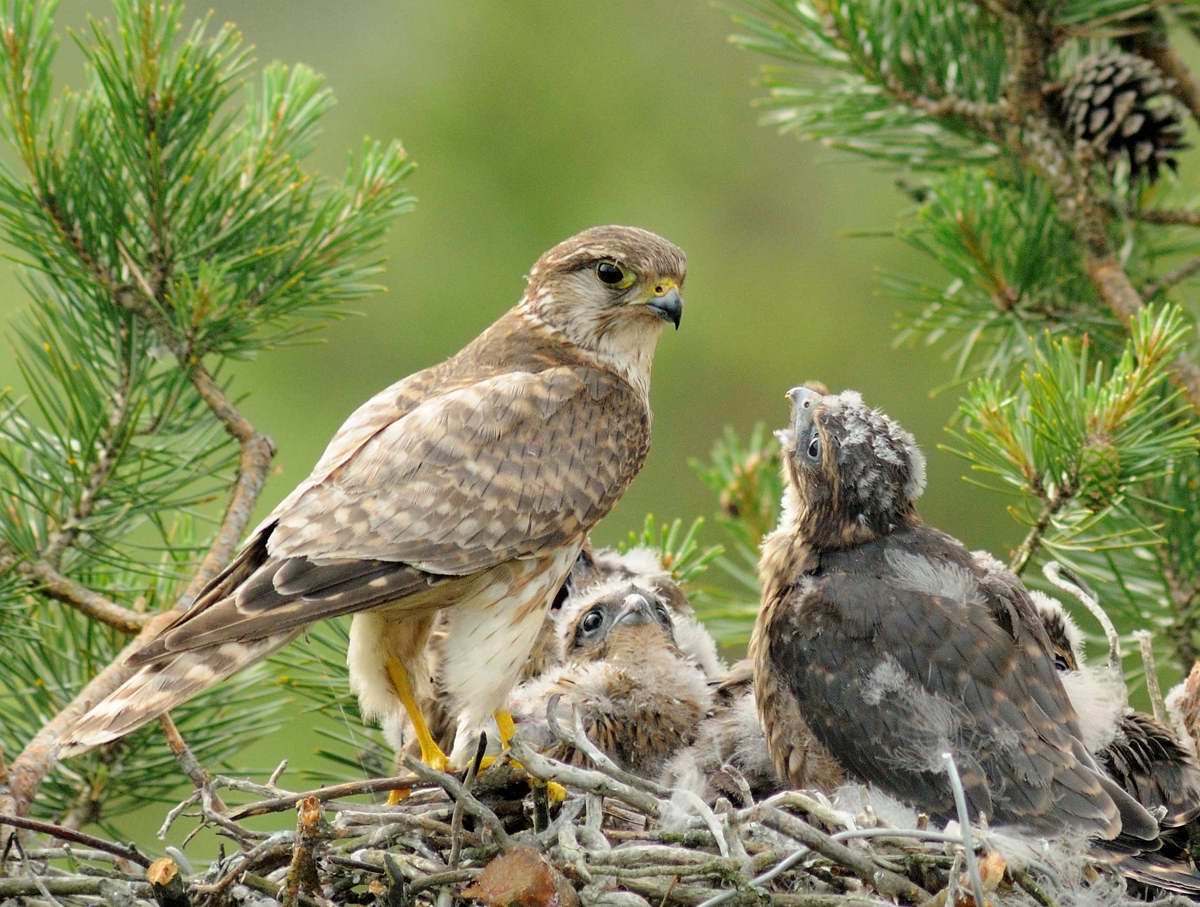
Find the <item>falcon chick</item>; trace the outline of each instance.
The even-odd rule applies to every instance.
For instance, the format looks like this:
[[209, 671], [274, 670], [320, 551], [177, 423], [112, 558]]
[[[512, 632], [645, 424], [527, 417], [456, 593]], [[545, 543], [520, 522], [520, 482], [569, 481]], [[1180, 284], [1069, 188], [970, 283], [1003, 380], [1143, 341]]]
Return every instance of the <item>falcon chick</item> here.
[[1031, 596], [1046, 632], [1069, 698], [1096, 746], [1088, 746], [1108, 775], [1143, 806], [1156, 812], [1160, 827], [1159, 846], [1154, 852], [1125, 858], [1119, 863], [1125, 874], [1141, 884], [1195, 896], [1200, 893], [1200, 877], [1189, 852], [1189, 840], [1200, 831], [1200, 768], [1191, 752], [1168, 726], [1127, 706], [1120, 664], [1102, 668], [1086, 663], [1083, 634], [1059, 600], [1038, 591], [1031, 591]]
[[[431, 739], [418, 707], [421, 657], [435, 614], [445, 609], [447, 629], [442, 679], [461, 729], [478, 727], [494, 712], [505, 742], [513, 731], [506, 698], [537, 636], [547, 605], [572, 566], [588, 532], [614, 506], [643, 465], [650, 444], [649, 384], [653, 354], [665, 322], [679, 326], [686, 261], [683, 251], [654, 233], [632, 227], [604, 226], [584, 231], [547, 251], [532, 268], [522, 300], [460, 352], [385, 389], [357, 409], [334, 436], [314, 470], [257, 528], [236, 558], [203, 590], [187, 611], [130, 658], [139, 671], [80, 720], [66, 737], [60, 754], [69, 755], [125, 735], [202, 690], [285, 645], [312, 622], [353, 612], [348, 658], [351, 682], [365, 717], [388, 719], [404, 709], [416, 729], [425, 763], [445, 768], [448, 759]], [[449, 764], [463, 765], [475, 733], [461, 733]]]
[[759, 710], [775, 765], [786, 765], [806, 731], [793, 723], [798, 714], [847, 773], [942, 821], [957, 817], [941, 754], [951, 753], [961, 775], [970, 815], [1044, 836], [1069, 834], [1105, 839], [1123, 835], [1147, 843], [1157, 836], [1156, 820], [1101, 770], [1082, 742], [1078, 720], [1055, 669], [1049, 642], [1026, 591], [1015, 575], [984, 569], [957, 540], [920, 522], [914, 505], [925, 484], [925, 462], [911, 435], [884, 414], [868, 408], [854, 391], [831, 396], [798, 387], [788, 393], [793, 412], [791, 428], [781, 433], [785, 487], [780, 524], [764, 543], [760, 566], [763, 596], [750, 647]]
[[[552, 601], [533, 646], [517, 678], [521, 685], [564, 665], [568, 654], [561, 638], [564, 622], [574, 618], [580, 596], [603, 584], [618, 586], [632, 584], [666, 608], [672, 620], [675, 644], [712, 680], [720, 679], [725, 670], [712, 637], [698, 620], [686, 594], [662, 565], [659, 553], [647, 547], [636, 547], [622, 553], [610, 548], [595, 549], [586, 541], [574, 565]], [[439, 682], [449, 624], [443, 612], [435, 623], [425, 652], [427, 673], [433, 694], [421, 705], [432, 736], [444, 750], [454, 746], [456, 727], [447, 707], [447, 697]], [[398, 763], [412, 744], [411, 726], [402, 715], [398, 721], [384, 723], [385, 735], [396, 751]], [[497, 738], [496, 728], [486, 729], [490, 742]]]
[[797, 712], [788, 719], [795, 736], [788, 750], [789, 761], [782, 771], [774, 764], [759, 717], [753, 689], [752, 664], [748, 658], [736, 663], [713, 687], [713, 709], [700, 726], [694, 743], [670, 760], [661, 783], [670, 788], [687, 787], [710, 804], [722, 795], [743, 806], [760, 800], [786, 789], [814, 789], [829, 793], [835, 790], [844, 782], [844, 773], [822, 744], [813, 737]]
[[689, 613], [673, 611], [668, 598], [642, 577], [616, 578], [598, 583], [567, 600], [558, 619], [559, 666], [516, 688], [511, 709], [521, 722], [523, 735], [536, 747], [561, 760], [580, 763], [586, 756], [555, 738], [547, 723], [547, 709], [555, 698], [558, 721], [569, 728], [572, 708], [578, 709], [586, 735], [598, 748], [625, 769], [648, 778], [657, 778], [669, 758], [694, 740], [697, 728], [712, 704], [709, 680], [698, 660], [682, 648], [685, 640], [694, 644], [703, 630]]

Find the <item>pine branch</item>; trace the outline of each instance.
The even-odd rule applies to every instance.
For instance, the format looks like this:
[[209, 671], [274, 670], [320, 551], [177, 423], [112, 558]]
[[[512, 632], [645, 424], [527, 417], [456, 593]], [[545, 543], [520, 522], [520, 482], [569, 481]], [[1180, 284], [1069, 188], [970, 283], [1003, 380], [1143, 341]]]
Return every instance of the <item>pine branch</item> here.
[[72, 725], [92, 707], [118, 688], [133, 672], [125, 663], [126, 655], [152, 639], [175, 619], [177, 612], [170, 610], [153, 615], [138, 634], [121, 653], [119, 657], [86, 685], [70, 703], [41, 728], [9, 766], [9, 785], [7, 791], [0, 791], [0, 813], [21, 816], [26, 815], [43, 779], [54, 766], [59, 742]]
[[47, 561], [25, 561], [9, 550], [7, 545], [0, 540], [0, 575], [11, 569], [31, 583], [35, 589], [58, 601], [75, 608], [84, 614], [125, 633], [135, 634], [144, 627], [152, 615], [126, 608], [60, 573]]
[[1152, 299], [1161, 293], [1200, 272], [1200, 256], [1191, 259], [1184, 264], [1142, 287], [1140, 294], [1146, 300]]
[[1122, 38], [1118, 42], [1122, 47], [1153, 62], [1164, 75], [1170, 79], [1172, 92], [1190, 113], [1193, 119], [1200, 125], [1200, 85], [1183, 59], [1170, 42], [1166, 25], [1161, 13], [1155, 11], [1147, 14], [1138, 21], [1142, 26], [1129, 35]]
[[1039, 549], [1052, 520], [1070, 497], [1056, 489], [1048, 497], [1037, 520], [1010, 558], [1009, 570], [1020, 576]]
[[1009, 568], [1020, 574], [1043, 547], [1051, 546], [1059, 557], [1065, 549], [1102, 552], [1163, 543], [1162, 526], [1151, 523], [1154, 508], [1169, 515], [1175, 512], [1175, 503], [1159, 491], [1147, 494], [1141, 490], [1187, 483], [1174, 473], [1195, 454], [1199, 425], [1178, 395], [1165, 389], [1169, 365], [1190, 331], [1178, 310], [1167, 309], [1157, 313], [1147, 309], [1136, 318], [1131, 339], [1108, 374], [1089, 362], [1090, 344], [1065, 337], [1048, 338], [1036, 346], [1014, 392], [995, 379], [974, 381], [960, 407], [961, 422], [953, 432], [962, 445], [951, 450], [969, 461], [983, 486], [1019, 495], [1012, 514], [1029, 528], [1013, 555]]
[[[811, 136], [854, 152], [912, 166], [948, 169], [947, 158], [914, 151], [911, 137], [889, 131], [906, 109], [920, 111], [920, 123], [972, 143], [959, 154], [970, 164], [989, 149], [998, 149], [1019, 167], [1035, 172], [1052, 192], [1060, 216], [1070, 228], [1091, 288], [1127, 328], [1145, 304], [1116, 251], [1109, 214], [1111, 206], [1092, 183], [1093, 162], [1087, 149], [1076, 149], [1048, 96], [1060, 47], [1074, 35], [1101, 34], [1107, 26], [1135, 32], [1136, 19], [1146, 11], [1138, 3], [1114, 4], [1103, 13], [1086, 3], [1056, 5], [1004, 0], [975, 5], [951, 2], [894, 3], [887, 0], [841, 0], [834, 2], [762, 7], [762, 19], [740, 20], [753, 34], [737, 39], [741, 45], [806, 67], [806, 74], [836, 80], [837, 112], [817, 92], [799, 88], [773, 75], [769, 83], [781, 109], [772, 121], [807, 128]], [[1172, 367], [1175, 378], [1200, 413], [1200, 367], [1189, 353], [1182, 351]], [[1007, 40], [993, 36], [995, 22], [1004, 24]], [[869, 146], [862, 137], [868, 129], [878, 140]], [[890, 96], [892, 104], [880, 103], [881, 91]], [[786, 26], [775, 26], [774, 17], [785, 18]]]
[[[74, 252], [80, 265], [111, 297], [114, 304], [144, 321], [162, 343], [170, 350], [208, 408], [240, 447], [238, 474], [223, 519], [212, 544], [185, 595], [185, 599], [195, 595], [231, 558], [244, 534], [268, 474], [275, 451], [274, 443], [267, 435], [258, 433], [227, 396], [198, 358], [190, 343], [178, 336], [156, 306], [155, 292], [124, 248], [120, 249], [122, 257], [143, 289], [118, 282], [116, 276], [100, 265], [79, 242], [79, 226], [68, 222], [51, 195], [41, 198], [47, 215], [58, 229], [67, 246]], [[172, 275], [169, 269], [160, 269], [158, 280], [160, 287], [170, 283]], [[35, 164], [29, 175], [36, 181], [39, 175]]]
[[[1004, 9], [1014, 31], [1012, 110], [1016, 129], [1009, 134], [1009, 145], [1017, 155], [1032, 163], [1054, 191], [1063, 212], [1072, 221], [1084, 258], [1084, 266], [1097, 292], [1117, 317], [1129, 326], [1145, 304], [1114, 251], [1107, 230], [1108, 207], [1098, 198], [1088, 177], [1066, 150], [1069, 146], [1065, 133], [1049, 114], [1044, 88], [1050, 81], [1048, 65], [1057, 41], [1049, 6], [1016, 0], [1005, 0]], [[1194, 408], [1200, 415], [1200, 366], [1189, 356], [1181, 352], [1172, 365], [1173, 376], [1187, 394]]]
[[[304, 329], [292, 316], [330, 311], [333, 304], [367, 295], [383, 230], [411, 201], [400, 185], [412, 167], [399, 145], [366, 144], [339, 184], [314, 177], [300, 167], [332, 97], [317, 76], [303, 67], [269, 66], [239, 114], [232, 98], [249, 64], [238, 33], [229, 25], [208, 34], [203, 23], [184, 33], [178, 2], [116, 0], [117, 29], [96, 21], [80, 44], [93, 84], [78, 96], [51, 99], [49, 69], [55, 46], [51, 4], [19, 4], [4, 11], [0, 88], [5, 130], [25, 171], [24, 181], [0, 171], [0, 226], [35, 273], [30, 285], [42, 304], [32, 314], [25, 369], [43, 428], [13, 412], [0, 424], [0, 468], [15, 479], [0, 508], [0, 562], [29, 594], [31, 621], [39, 599], [58, 599], [79, 610], [75, 623], [55, 619], [59, 632], [82, 635], [93, 618], [136, 636], [121, 653], [116, 635], [101, 636], [100, 648], [84, 648], [72, 637], [65, 647], [93, 666], [98, 655], [114, 659], [86, 684], [73, 661], [48, 658], [40, 634], [31, 634], [22, 655], [31, 674], [54, 673], [38, 694], [51, 719], [25, 739], [0, 809], [24, 813], [52, 764], [57, 740], [81, 715], [133, 673], [124, 657], [176, 617], [236, 552], [270, 468], [274, 445], [243, 416], [219, 378], [224, 358], [290, 339]], [[145, 775], [161, 758], [137, 744], [114, 746], [63, 770], [78, 778], [89, 819], [110, 786]], [[193, 742], [220, 753], [253, 736], [263, 712], [247, 698], [238, 714], [194, 731]], [[157, 614], [130, 612], [100, 591], [108, 583], [146, 582], [155, 583]], [[211, 537], [192, 540], [183, 508], [225, 503]], [[148, 564], [125, 542], [142, 525], [162, 536], [163, 560]], [[204, 777], [198, 759], [166, 725], [179, 764], [194, 780]], [[177, 711], [181, 726], [198, 713], [191, 704]], [[14, 678], [0, 674], [9, 689], [19, 688]], [[87, 765], [106, 780], [88, 778]]]

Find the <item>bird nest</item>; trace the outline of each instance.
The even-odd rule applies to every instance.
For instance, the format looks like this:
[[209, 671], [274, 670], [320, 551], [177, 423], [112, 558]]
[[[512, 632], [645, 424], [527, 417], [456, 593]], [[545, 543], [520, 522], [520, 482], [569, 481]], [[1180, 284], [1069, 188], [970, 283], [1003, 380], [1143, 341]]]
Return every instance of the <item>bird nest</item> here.
[[[191, 833], [211, 827], [236, 847], [205, 867], [196, 867], [174, 846], [157, 860], [130, 846], [36, 820], [4, 818], [24, 832], [9, 836], [0, 875], [0, 904], [209, 906], [362, 904], [389, 907], [462, 903], [528, 907], [779, 904], [800, 907], [866, 907], [870, 905], [1052, 905], [1145, 903], [1127, 897], [1120, 879], [1076, 861], [1068, 874], [1042, 842], [1042, 860], [1027, 846], [1020, 862], [1005, 858], [988, 833], [965, 822], [938, 831], [919, 819], [906, 828], [884, 821], [865, 797], [854, 811], [815, 792], [786, 791], [756, 802], [744, 783], [740, 806], [723, 799], [711, 808], [698, 797], [628, 773], [594, 747], [577, 721], [573, 730], [551, 723], [587, 764], [574, 765], [547, 758], [516, 738], [508, 757], [480, 774], [483, 742], [465, 779], [434, 770], [408, 758], [404, 774], [295, 792], [278, 786], [286, 761], [263, 783], [225, 776], [209, 777], [164, 818], [160, 838], [182, 819], [199, 820]], [[272, 833], [254, 829], [247, 819], [295, 812], [296, 827]], [[354, 802], [353, 797], [408, 789], [400, 803]], [[950, 785], [961, 792], [953, 762], [946, 757]]]

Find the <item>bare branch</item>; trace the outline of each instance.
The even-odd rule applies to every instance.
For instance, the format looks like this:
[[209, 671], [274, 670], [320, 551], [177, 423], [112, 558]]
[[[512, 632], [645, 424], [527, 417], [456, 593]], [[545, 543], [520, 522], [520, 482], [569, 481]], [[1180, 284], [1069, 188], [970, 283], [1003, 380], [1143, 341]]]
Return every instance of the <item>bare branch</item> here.
[[1174, 270], [1147, 284], [1141, 291], [1141, 296], [1145, 299], [1151, 299], [1158, 294], [1182, 282], [1200, 271], [1200, 256], [1197, 256]]
[[1200, 227], [1200, 212], [1195, 211], [1168, 209], [1139, 209], [1129, 212], [1129, 216], [1136, 220], [1146, 223], [1159, 225], [1178, 226]]
[[443, 788], [449, 796], [462, 803], [466, 811], [482, 821], [488, 828], [501, 848], [507, 850], [515, 845], [505, 830], [503, 824], [493, 811], [481, 802], [465, 788], [463, 784], [451, 775], [431, 769], [410, 756], [404, 756], [404, 763], [407, 768], [423, 780], [431, 782]]
[[291, 861], [287, 875], [282, 902], [285, 907], [296, 907], [302, 894], [319, 892], [320, 885], [314, 853], [314, 849], [317, 842], [321, 811], [320, 801], [310, 797], [301, 801], [298, 806], [297, 828], [294, 841]]
[[512, 754], [526, 769], [530, 774], [542, 780], [553, 781], [603, 796], [612, 797], [652, 817], [661, 817], [665, 807], [665, 802], [650, 794], [619, 781], [600, 772], [570, 765], [550, 759], [536, 752], [518, 736], [510, 743]]
[[1054, 517], [1070, 497], [1064, 491], [1056, 490], [1044, 499], [1045, 503], [1037, 520], [1010, 558], [1009, 570], [1019, 576], [1023, 571], [1041, 546], [1044, 536]]
[[1156, 660], [1153, 649], [1153, 636], [1149, 630], [1138, 630], [1133, 637], [1138, 641], [1140, 653], [1144, 669], [1147, 693], [1151, 703], [1153, 717], [1158, 721], [1165, 723], [1169, 720], [1158, 676]]
[[169, 713], [164, 713], [159, 718], [167, 743], [181, 768], [204, 798], [208, 800], [207, 806], [216, 812], [227, 813], [228, 809], [213, 789], [211, 776], [201, 764], [187, 744]]
[[119, 845], [80, 831], [51, 823], [10, 814], [0, 814], [0, 826], [7, 825], [12, 827], [49, 835], [58, 839], [109, 853], [139, 865], [144, 869], [149, 867], [152, 861], [134, 847]]
[[[297, 793], [290, 793], [270, 799], [248, 804], [235, 810], [230, 816], [231, 820], [239, 821], [244, 818], [282, 811], [293, 807], [303, 799], [314, 798], [321, 802], [364, 793], [378, 793], [400, 788], [412, 788], [421, 786], [422, 778], [414, 773], [395, 776], [343, 783]], [[431, 786], [433, 782], [429, 782], [426, 786]]]
[[919, 903], [927, 900], [933, 895], [897, 873], [876, 867], [869, 855], [839, 842], [805, 822], [778, 809], [756, 807], [763, 824], [803, 844], [833, 861], [846, 867], [862, 878], [872, 878], [876, 888], [883, 894], [894, 897], [901, 897]]

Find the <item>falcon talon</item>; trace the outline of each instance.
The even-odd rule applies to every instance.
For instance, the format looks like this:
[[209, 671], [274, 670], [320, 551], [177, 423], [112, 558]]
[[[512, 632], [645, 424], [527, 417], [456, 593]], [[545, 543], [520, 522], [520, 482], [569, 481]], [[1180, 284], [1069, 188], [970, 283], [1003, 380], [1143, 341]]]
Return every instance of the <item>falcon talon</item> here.
[[397, 806], [412, 795], [412, 788], [397, 788], [389, 791], [386, 801], [386, 805], [391, 806]]

